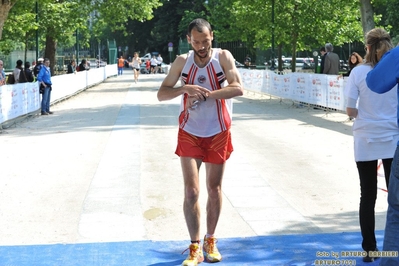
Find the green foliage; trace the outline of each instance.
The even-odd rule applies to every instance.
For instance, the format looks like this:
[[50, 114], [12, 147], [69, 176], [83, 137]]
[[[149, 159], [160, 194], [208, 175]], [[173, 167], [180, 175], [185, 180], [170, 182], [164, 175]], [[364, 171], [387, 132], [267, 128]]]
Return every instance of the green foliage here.
[[114, 37], [119, 46], [129, 46], [129, 55], [136, 51], [143, 55], [148, 52], [152, 52], [156, 51], [162, 53], [165, 61], [168, 62], [169, 58], [165, 55], [169, 54], [167, 44], [171, 41], [176, 49], [180, 38], [186, 39], [186, 30], [189, 22], [193, 19], [199, 17], [208, 17], [204, 6], [203, 1], [181, 0], [161, 0], [162, 5], [153, 11], [153, 19], [141, 22], [136, 20], [132, 21], [130, 18], [125, 29], [128, 33], [127, 37], [120, 31], [110, 31], [108, 37], [113, 39]]
[[[126, 37], [129, 31], [126, 31], [127, 21], [132, 20], [144, 21], [153, 18], [153, 9], [159, 7], [161, 4], [159, 0], [91, 0], [27, 0], [19, 1], [15, 0], [16, 4], [10, 11], [10, 15], [5, 23], [4, 29], [5, 37], [0, 43], [0, 49], [4, 52], [9, 52], [16, 48], [21, 43], [25, 43], [30, 47], [30, 43], [34, 43], [37, 28], [39, 35], [41, 48], [46, 37], [50, 37], [56, 41], [59, 45], [70, 46], [74, 44], [76, 40], [75, 34], [77, 30], [79, 34], [79, 42], [82, 47], [89, 45], [91, 39], [99, 40], [108, 38], [110, 32], [117, 31], [121, 31]], [[37, 1], [39, 9], [38, 16], [40, 22], [36, 23], [36, 14], [35, 5]]]
[[206, 15], [204, 10], [202, 10], [199, 12], [194, 12], [190, 10], [186, 10], [179, 24], [178, 29], [178, 35], [182, 38], [186, 38], [188, 25], [195, 19], [200, 18], [204, 18], [205, 20], [207, 16]]
[[[119, 46], [129, 46], [131, 51], [147, 52], [152, 51], [167, 52], [167, 42], [173, 42], [176, 46], [180, 38], [185, 38], [187, 26], [192, 19], [200, 17], [206, 18], [212, 24], [217, 42], [240, 41], [253, 49], [269, 49], [272, 44], [272, 33], [274, 37], [275, 47], [282, 47], [282, 52], [294, 54], [298, 51], [311, 50], [330, 42], [337, 46], [350, 42], [362, 41], [363, 35], [360, 16], [359, 0], [331, 0], [325, 1], [303, 0], [274, 0], [274, 24], [272, 20], [272, 0], [212, 0], [202, 1], [180, 0], [37, 0], [39, 7], [39, 23], [36, 23], [35, 0], [14, 1], [15, 3], [4, 26], [4, 36], [0, 43], [0, 49], [4, 52], [11, 51], [17, 47], [31, 47], [35, 45], [36, 29], [39, 33], [40, 46], [43, 46], [46, 35], [54, 38], [59, 45], [72, 46], [76, 40], [75, 33], [79, 32], [79, 42], [81, 47], [109, 39], [116, 39]], [[399, 0], [374, 0], [375, 20], [378, 25], [390, 30], [393, 37], [399, 36], [399, 19], [396, 11], [399, 7]]]
[[382, 27], [389, 31], [392, 38], [394, 44], [398, 44], [399, 40], [399, 13], [396, 11], [399, 10], [399, 0], [377, 0], [373, 1], [373, 5], [375, 13], [377, 18], [380, 18], [380, 21], [376, 22], [377, 26]]
[[[361, 40], [363, 35], [360, 20], [360, 15], [359, 2], [356, 0], [333, 0], [325, 1], [303, 0], [288, 0], [274, 1], [274, 6], [272, 6], [272, 1], [256, 0], [249, 1], [241, 0], [210, 0], [208, 6], [211, 22], [215, 25], [216, 33], [220, 41], [227, 41], [240, 40], [244, 41], [262, 49], [269, 49], [272, 45], [272, 36], [274, 33], [275, 46], [278, 46], [294, 55], [299, 51], [312, 50], [312, 48], [319, 47], [327, 42], [331, 42], [335, 45], [342, 45], [343, 43]], [[272, 11], [274, 8], [274, 24], [272, 20]]]
[[[25, 2], [21, 1], [17, 2], [15, 0], [15, 4], [10, 11], [7, 19], [4, 25], [3, 30], [2, 38], [0, 42], [0, 49], [3, 54], [8, 54], [18, 47], [23, 48], [25, 44], [31, 35], [34, 30], [37, 29], [37, 25], [38, 24], [34, 23], [35, 19], [35, 14], [33, 13], [34, 7], [34, 0], [26, 0]], [[30, 22], [33, 21], [33, 23]]]

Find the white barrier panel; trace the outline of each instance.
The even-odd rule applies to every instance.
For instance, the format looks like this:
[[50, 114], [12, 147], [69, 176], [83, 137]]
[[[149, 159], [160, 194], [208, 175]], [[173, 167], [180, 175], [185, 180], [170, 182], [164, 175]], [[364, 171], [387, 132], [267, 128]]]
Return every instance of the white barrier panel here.
[[[0, 124], [4, 122], [26, 114], [40, 110], [41, 97], [39, 91], [39, 86], [38, 81], [34, 83], [25, 83], [13, 85], [6, 85], [0, 86]], [[102, 82], [108, 77], [117, 75], [117, 68], [115, 64], [99, 68], [91, 69], [88, 71], [77, 72], [76, 74], [72, 74], [58, 75], [51, 78], [52, 82], [51, 102], [52, 103], [69, 96], [89, 87]]]
[[36, 110], [40, 107], [40, 100], [38, 88], [38, 83], [22, 83], [24, 84], [10, 85], [4, 85], [0, 87], [0, 123], [17, 117]]
[[327, 89], [327, 107], [341, 110], [345, 111], [344, 105], [345, 101], [344, 96], [344, 92], [343, 79], [337, 80], [337, 76], [333, 75], [326, 75], [328, 84]]
[[308, 73], [288, 73], [283, 75], [279, 75], [269, 70], [259, 70], [241, 69], [240, 67], [239, 71], [243, 81], [244, 88], [248, 90], [269, 94], [274, 96], [293, 100], [340, 110], [345, 111], [344, 88], [344, 81], [342, 78], [338, 80], [336, 75], [331, 75]]
[[322, 96], [325, 95], [326, 89], [326, 75], [316, 74], [312, 74], [310, 79], [311, 81], [309, 84], [309, 101], [308, 103], [322, 106], [326, 106], [326, 98]]
[[87, 71], [77, 72], [76, 74], [72, 74], [58, 75], [51, 78], [52, 80], [51, 102], [54, 102], [67, 96], [72, 95], [78, 91], [85, 89], [87, 86], [87, 76], [91, 70]]
[[51, 94], [51, 102], [55, 102], [66, 97], [74, 94], [77, 92], [102, 82], [108, 77], [117, 75], [117, 69], [116, 65], [108, 65], [104, 67], [90, 69], [89, 71], [84, 71], [78, 72], [74, 74], [70, 74], [60, 75], [52, 77], [53, 88]]

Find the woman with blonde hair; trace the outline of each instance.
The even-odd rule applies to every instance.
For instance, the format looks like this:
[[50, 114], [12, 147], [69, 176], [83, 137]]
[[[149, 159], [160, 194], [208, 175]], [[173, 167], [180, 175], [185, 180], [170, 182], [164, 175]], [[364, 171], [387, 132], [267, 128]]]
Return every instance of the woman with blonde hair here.
[[[385, 175], [385, 181], [388, 188], [392, 161], [399, 138], [396, 110], [397, 109], [398, 101], [395, 90], [384, 94], [378, 94], [369, 89], [366, 83], [366, 76], [380, 60], [383, 54], [393, 48], [390, 36], [384, 29], [376, 28], [368, 32], [366, 36], [366, 53], [364, 63], [359, 65], [352, 70], [345, 88], [345, 94], [347, 101], [347, 114], [351, 117], [356, 117], [355, 121], [353, 125], [354, 147], [354, 155], [360, 179], [360, 196], [359, 219], [362, 238], [362, 248], [367, 252], [378, 250], [375, 235], [375, 215], [374, 211], [377, 194], [377, 167], [378, 159], [382, 159]], [[375, 258], [370, 252], [363, 259], [364, 262], [373, 262]]]

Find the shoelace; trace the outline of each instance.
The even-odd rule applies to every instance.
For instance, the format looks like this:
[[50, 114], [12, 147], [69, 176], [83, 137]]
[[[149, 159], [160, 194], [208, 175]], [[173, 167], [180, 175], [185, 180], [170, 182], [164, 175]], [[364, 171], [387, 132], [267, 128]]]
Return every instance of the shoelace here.
[[208, 253], [214, 253], [215, 245], [216, 242], [217, 244], [217, 239], [213, 238], [208, 238], [206, 239], [207, 245], [209, 248]]
[[199, 247], [195, 248], [191, 248], [191, 245], [180, 254], [184, 254], [188, 249], [190, 252], [190, 258], [194, 258], [198, 257], [197, 251], [199, 250]]

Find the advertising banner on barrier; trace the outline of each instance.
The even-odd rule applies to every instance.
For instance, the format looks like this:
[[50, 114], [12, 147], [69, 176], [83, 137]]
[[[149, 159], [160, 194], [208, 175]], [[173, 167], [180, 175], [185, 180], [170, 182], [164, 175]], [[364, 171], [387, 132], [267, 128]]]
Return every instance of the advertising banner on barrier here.
[[[24, 83], [13, 85], [6, 85], [0, 86], [0, 124], [8, 120], [39, 110], [40, 108], [41, 95], [39, 94], [38, 83]], [[53, 85], [51, 95], [51, 103], [61, 100], [89, 87], [104, 81], [106, 78], [117, 75], [117, 69], [115, 64], [98, 68], [94, 68], [89, 71], [84, 71], [73, 74], [58, 75], [51, 78]]]
[[[242, 77], [244, 89], [269, 94], [274, 96], [293, 100], [340, 110], [345, 111], [345, 101], [343, 92], [345, 84], [343, 79], [337, 79], [337, 75], [331, 75], [308, 73], [289, 73], [280, 75], [268, 70], [258, 71], [260, 70], [238, 69]], [[258, 82], [260, 78], [263, 82]]]
[[22, 84], [10, 85], [6, 85], [0, 86], [0, 123], [37, 110], [40, 108], [40, 97], [38, 91], [38, 83], [20, 83]]
[[297, 73], [293, 73], [291, 77], [292, 96], [294, 100], [302, 102], [308, 102], [309, 94], [309, 89], [308, 91], [309, 85], [309, 76], [302, 75]]
[[311, 75], [310, 77], [309, 90], [308, 88], [309, 94], [308, 103], [323, 106], [327, 105], [326, 104], [326, 97], [322, 97], [325, 96], [327, 82], [326, 81], [326, 75], [320, 75], [322, 74], [318, 75]]
[[344, 98], [344, 94], [343, 79], [338, 80], [336, 76], [334, 75], [327, 75], [328, 88], [327, 93], [327, 107], [342, 110], [344, 110], [344, 102], [345, 102]]
[[261, 89], [262, 92], [267, 94], [271, 94], [270, 92], [273, 85], [273, 79], [272, 75], [270, 71], [262, 71], [263, 73], [263, 80], [262, 85], [263, 85]]

